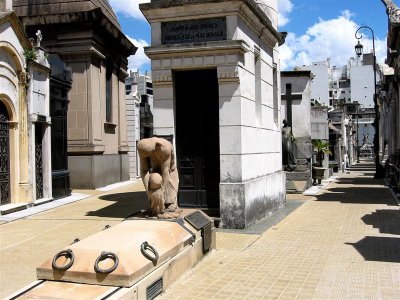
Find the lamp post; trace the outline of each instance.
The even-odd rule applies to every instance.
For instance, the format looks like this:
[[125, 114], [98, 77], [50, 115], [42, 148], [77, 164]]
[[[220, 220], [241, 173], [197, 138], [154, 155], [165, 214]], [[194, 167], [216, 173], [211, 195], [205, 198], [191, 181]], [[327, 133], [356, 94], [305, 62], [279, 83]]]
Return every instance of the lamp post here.
[[375, 160], [376, 170], [374, 178], [378, 179], [384, 177], [384, 169], [380, 162], [379, 153], [379, 120], [380, 116], [378, 104], [377, 100], [376, 85], [376, 65], [375, 44], [375, 40], [374, 31], [368, 26], [361, 26], [355, 31], [355, 36], [358, 41], [357, 45], [355, 47], [356, 56], [360, 57], [363, 53], [363, 45], [359, 42], [362, 36], [358, 31], [367, 29], [371, 31], [372, 36], [373, 46], [373, 62], [374, 84], [374, 93], [373, 97], [375, 112], [375, 118], [374, 125], [375, 129], [374, 142], [374, 148]]
[[357, 117], [356, 128], [357, 126], [356, 131], [356, 137], [357, 141], [356, 144], [357, 163], [360, 163], [360, 157], [359, 140], [359, 105], [360, 105], [358, 102], [357, 107]]

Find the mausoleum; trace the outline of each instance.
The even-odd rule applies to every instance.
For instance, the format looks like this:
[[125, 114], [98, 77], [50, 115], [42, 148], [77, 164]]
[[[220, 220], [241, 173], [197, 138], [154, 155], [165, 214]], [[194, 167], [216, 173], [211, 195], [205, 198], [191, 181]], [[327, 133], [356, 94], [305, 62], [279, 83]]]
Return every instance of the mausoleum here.
[[245, 228], [285, 207], [285, 176], [281, 164], [280, 93], [279, 80], [280, 75], [278, 46], [284, 43], [284, 34], [277, 32], [277, 1], [228, 0], [179, 0], [175, 1], [153, 0], [149, 3], [139, 5], [141, 10], [151, 25], [152, 44], [145, 51], [152, 61], [152, 68], [154, 95], [154, 134], [158, 136], [173, 136], [180, 178], [178, 199], [180, 207], [193, 207], [219, 212], [223, 228]]
[[[71, 188], [87, 188], [91, 189], [100, 187], [129, 179], [129, 164], [125, 108], [125, 85], [124, 81], [127, 76], [128, 56], [135, 54], [137, 48], [132, 43], [122, 32], [120, 25], [108, 1], [104, 0], [80, 0], [76, 1], [56, 0], [47, 1], [35, 0], [18, 0], [13, 2], [13, 8], [22, 23], [26, 24], [26, 30], [29, 36], [35, 34], [37, 30], [41, 30], [43, 37], [42, 44], [49, 54], [57, 54], [61, 59], [72, 71], [72, 86], [68, 94], [69, 103], [67, 116], [68, 152], [68, 165]], [[63, 170], [67, 166], [61, 166]]]
[[311, 134], [312, 130], [311, 121], [311, 81], [313, 77], [311, 71], [303, 71], [297, 70], [295, 71], [283, 71], [281, 74], [282, 96], [282, 119], [287, 119], [288, 126], [292, 128], [293, 138], [293, 154], [296, 159], [296, 165], [294, 169], [286, 173], [286, 188], [289, 193], [301, 193], [311, 186], [312, 182], [311, 175], [311, 161], [312, 155]]
[[51, 171], [51, 122], [49, 104], [49, 94], [50, 66], [40, 45], [41, 35], [38, 31], [36, 44], [34, 48], [25, 33], [22, 25], [13, 11], [0, 12], [0, 147], [0, 205], [12, 204], [7, 207], [14, 210], [14, 203], [22, 203], [27, 204], [40, 201], [46, 201], [52, 198]]

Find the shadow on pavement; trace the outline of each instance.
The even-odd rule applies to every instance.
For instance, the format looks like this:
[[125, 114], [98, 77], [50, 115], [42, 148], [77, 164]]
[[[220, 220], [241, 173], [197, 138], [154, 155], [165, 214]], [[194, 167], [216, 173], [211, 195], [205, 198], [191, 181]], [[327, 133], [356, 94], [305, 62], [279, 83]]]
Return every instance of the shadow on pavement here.
[[345, 184], [364, 185], [373, 185], [382, 184], [383, 186], [383, 181], [377, 180], [372, 181], [371, 178], [360, 176], [361, 177], [351, 178], [341, 178], [337, 180], [337, 183], [340, 184]]
[[323, 194], [315, 196], [317, 199], [317, 201], [332, 201], [344, 203], [361, 204], [386, 204], [390, 206], [397, 206], [393, 198], [388, 190], [383, 187], [351, 187], [349, 188], [334, 188], [327, 190], [327, 192]]
[[149, 208], [149, 202], [147, 196], [145, 192], [129, 192], [125, 193], [120, 193], [104, 195], [100, 196], [99, 199], [107, 201], [113, 201], [114, 203], [110, 205], [95, 211], [91, 211], [86, 213], [87, 216], [107, 217], [114, 218], [126, 218], [140, 211], [140, 210]]
[[400, 238], [368, 236], [356, 243], [346, 243], [347, 245], [351, 245], [363, 256], [365, 260], [369, 261], [373, 261], [390, 262], [400, 263]]
[[[379, 233], [386, 233], [391, 234], [400, 235], [400, 210], [388, 210], [382, 209], [384, 210], [376, 210], [376, 211], [366, 215], [361, 218], [366, 225], [371, 225], [375, 228], [379, 229]], [[400, 247], [399, 250], [400, 253]]]
[[[336, 186], [327, 190], [326, 193], [316, 196], [317, 201], [334, 201], [343, 203], [364, 204], [383, 204], [397, 206], [397, 204], [390, 193], [390, 191], [385, 187], [383, 179], [374, 179], [373, 177], [375, 173], [375, 168], [374, 164], [368, 163], [361, 163], [350, 168], [350, 171], [356, 171], [360, 173], [353, 173], [352, 176], [347, 176], [339, 177], [336, 182]], [[340, 185], [355, 185], [346, 187]]]

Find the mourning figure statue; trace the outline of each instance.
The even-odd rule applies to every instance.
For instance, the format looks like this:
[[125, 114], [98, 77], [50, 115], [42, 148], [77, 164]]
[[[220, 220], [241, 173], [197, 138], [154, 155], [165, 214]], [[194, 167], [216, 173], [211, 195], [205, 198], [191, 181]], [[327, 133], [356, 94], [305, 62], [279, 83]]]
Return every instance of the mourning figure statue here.
[[141, 163], [140, 170], [141, 177], [145, 187], [148, 198], [150, 202], [150, 210], [149, 212], [151, 216], [163, 219], [178, 218], [182, 210], [180, 210], [177, 204], [177, 196], [179, 181], [178, 172], [175, 163], [173, 148], [172, 144], [168, 141], [161, 138], [154, 137], [140, 140], [137, 145]]
[[294, 156], [294, 149], [293, 145], [294, 141], [294, 136], [293, 136], [291, 127], [288, 124], [287, 119], [283, 120], [282, 135], [282, 164], [284, 168], [285, 171], [294, 171], [296, 167], [297, 162]]

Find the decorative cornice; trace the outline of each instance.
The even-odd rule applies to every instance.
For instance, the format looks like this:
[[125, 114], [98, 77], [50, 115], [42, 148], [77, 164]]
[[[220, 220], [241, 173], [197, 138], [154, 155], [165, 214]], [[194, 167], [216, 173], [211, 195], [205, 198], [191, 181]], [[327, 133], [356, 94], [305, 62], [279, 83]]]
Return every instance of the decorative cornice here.
[[[137, 48], [122, 32], [104, 13], [100, 8], [96, 8], [88, 11], [66, 13], [52, 14], [48, 14], [29, 16], [21, 16], [21, 21], [28, 26], [34, 26], [38, 27], [51, 26], [58, 24], [83, 23], [92, 23], [94, 28], [103, 28], [107, 32], [112, 35], [122, 48], [126, 51], [128, 55], [133, 55], [137, 52]], [[117, 44], [114, 44], [113, 47], [117, 46]]]
[[195, 43], [185, 44], [169, 45], [146, 47], [145, 50], [146, 55], [153, 59], [172, 57], [176, 56], [177, 54], [188, 53], [201, 53], [201, 55], [213, 54], [219, 53], [223, 54], [234, 53], [239, 53], [243, 54], [249, 51], [250, 49], [248, 45], [245, 41], [239, 40], [234, 40], [232, 41], [219, 41], [215, 42]]

